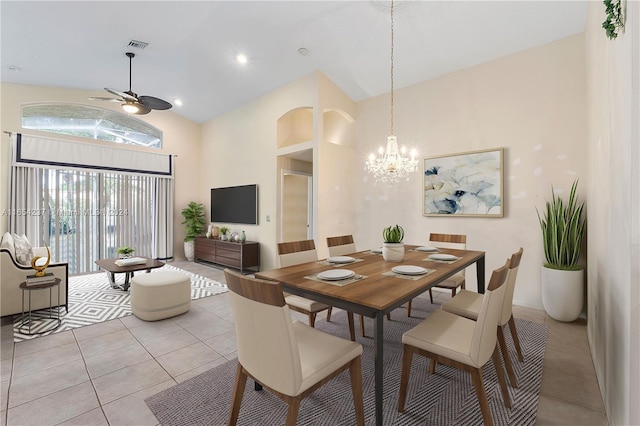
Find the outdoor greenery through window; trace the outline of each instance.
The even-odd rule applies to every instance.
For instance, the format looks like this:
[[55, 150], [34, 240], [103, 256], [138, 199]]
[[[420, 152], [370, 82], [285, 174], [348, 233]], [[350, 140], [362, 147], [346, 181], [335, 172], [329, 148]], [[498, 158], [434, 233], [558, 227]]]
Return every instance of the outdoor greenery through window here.
[[162, 148], [162, 131], [141, 120], [135, 118], [129, 115], [106, 109], [71, 103], [50, 103], [24, 106], [22, 110], [22, 127], [26, 129], [32, 129], [41, 131], [87, 138], [125, 144], [156, 148]]

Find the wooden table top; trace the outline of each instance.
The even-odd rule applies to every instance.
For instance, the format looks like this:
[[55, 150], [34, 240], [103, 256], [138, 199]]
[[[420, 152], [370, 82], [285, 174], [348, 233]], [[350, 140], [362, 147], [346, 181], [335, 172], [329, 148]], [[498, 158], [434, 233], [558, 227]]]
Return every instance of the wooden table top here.
[[[333, 301], [343, 301], [351, 305], [356, 304], [368, 312], [356, 312], [371, 316], [374, 311], [388, 312], [403, 303], [422, 293], [450, 276], [483, 258], [486, 253], [479, 251], [448, 249], [439, 249], [439, 253], [455, 255], [461, 259], [451, 263], [435, 262], [427, 257], [434, 253], [415, 251], [416, 246], [405, 245], [405, 256], [401, 262], [385, 262], [381, 255], [366, 250], [349, 256], [363, 260], [347, 264], [331, 265], [322, 260], [266, 271], [254, 273], [257, 278], [279, 281], [287, 291], [324, 302]], [[367, 277], [344, 286], [338, 286], [330, 283], [304, 278], [323, 271], [338, 268], [351, 270]], [[398, 265], [413, 265], [435, 270], [431, 273], [414, 280], [393, 276], [382, 275]], [[333, 305], [340, 306], [340, 302]]]
[[147, 263], [125, 266], [119, 266], [115, 264], [115, 261], [120, 260], [119, 258], [112, 258], [96, 260], [95, 263], [103, 269], [109, 272], [114, 273], [122, 273], [133, 272], [143, 270], [159, 268], [165, 265], [165, 263], [161, 261], [140, 256], [135, 256], [145, 259]]

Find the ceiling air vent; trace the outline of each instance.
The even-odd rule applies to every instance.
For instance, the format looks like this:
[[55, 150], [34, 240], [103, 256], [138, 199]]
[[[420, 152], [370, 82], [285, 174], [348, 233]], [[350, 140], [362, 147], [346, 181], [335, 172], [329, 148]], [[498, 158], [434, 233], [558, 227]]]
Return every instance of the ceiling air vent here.
[[128, 45], [130, 47], [138, 48], [141, 49], [145, 49], [149, 44], [150, 43], [135, 40], [131, 40]]

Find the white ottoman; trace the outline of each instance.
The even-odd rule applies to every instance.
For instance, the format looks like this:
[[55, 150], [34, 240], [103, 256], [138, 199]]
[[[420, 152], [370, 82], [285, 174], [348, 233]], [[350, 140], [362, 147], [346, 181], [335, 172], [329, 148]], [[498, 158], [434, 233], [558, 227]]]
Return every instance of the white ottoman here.
[[191, 298], [191, 282], [189, 277], [184, 274], [173, 271], [158, 271], [134, 276], [131, 281], [130, 294], [130, 302], [132, 313], [137, 317], [146, 321], [156, 321], [176, 316], [189, 311]]

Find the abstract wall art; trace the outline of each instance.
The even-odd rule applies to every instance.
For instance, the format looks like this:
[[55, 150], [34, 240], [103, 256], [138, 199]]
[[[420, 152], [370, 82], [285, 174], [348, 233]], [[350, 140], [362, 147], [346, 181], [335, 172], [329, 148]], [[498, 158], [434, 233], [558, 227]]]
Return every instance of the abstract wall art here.
[[504, 208], [503, 199], [503, 148], [454, 154], [428, 158], [424, 158], [423, 216], [460, 216], [503, 217]]

